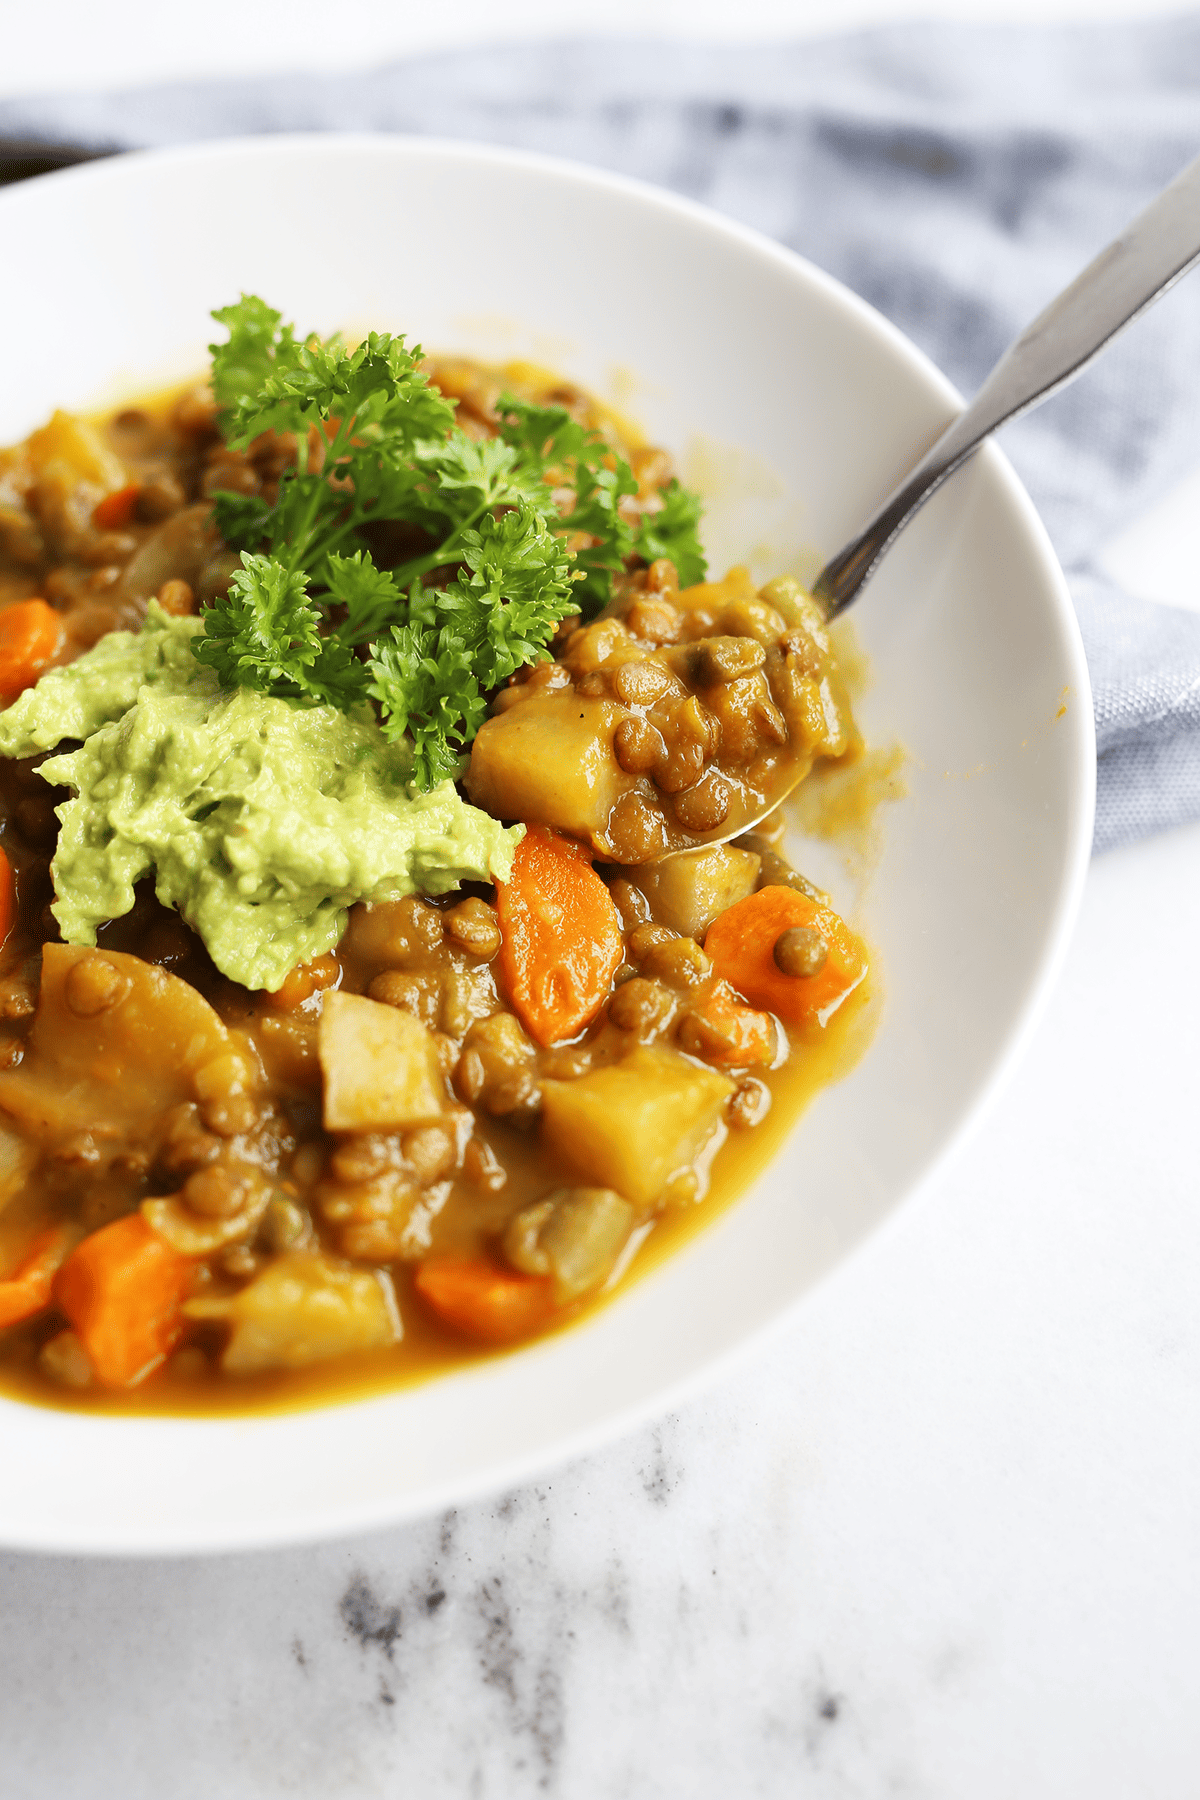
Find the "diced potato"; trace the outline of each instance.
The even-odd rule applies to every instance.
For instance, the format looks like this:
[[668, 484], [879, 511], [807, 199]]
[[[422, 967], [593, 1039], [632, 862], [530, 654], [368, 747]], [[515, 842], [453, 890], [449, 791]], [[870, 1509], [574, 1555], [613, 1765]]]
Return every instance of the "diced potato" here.
[[466, 785], [471, 801], [497, 817], [547, 825], [579, 838], [591, 839], [602, 834], [617, 800], [639, 786], [639, 780], [621, 769], [613, 748], [614, 733], [626, 711], [609, 700], [576, 696], [571, 690], [560, 690], [528, 701], [485, 722], [474, 740]]
[[97, 429], [86, 421], [58, 409], [46, 425], [29, 436], [26, 447], [30, 463], [39, 478], [55, 464], [65, 464], [75, 482], [84, 481], [106, 492], [122, 488], [129, 478], [119, 458], [108, 448]]
[[705, 849], [679, 853], [632, 871], [630, 877], [648, 899], [653, 920], [681, 934], [700, 940], [717, 915], [755, 890], [762, 859], [753, 852], [719, 844]]
[[261, 1274], [234, 1295], [188, 1302], [183, 1309], [188, 1318], [229, 1323], [232, 1332], [222, 1358], [222, 1369], [231, 1374], [248, 1374], [274, 1369], [294, 1369], [346, 1353], [386, 1347], [400, 1340], [403, 1332], [390, 1279], [385, 1273], [360, 1270], [313, 1252], [294, 1251], [275, 1258]]
[[662, 1046], [639, 1045], [623, 1060], [570, 1081], [544, 1080], [541, 1133], [549, 1148], [588, 1181], [612, 1188], [636, 1205], [647, 1205], [660, 1193], [672, 1175], [690, 1165], [718, 1125], [722, 1109], [735, 1084], [728, 1077], [697, 1066], [676, 1051]]
[[634, 1222], [634, 1207], [609, 1188], [575, 1188], [560, 1190], [515, 1215], [504, 1236], [504, 1252], [514, 1267], [527, 1274], [553, 1277], [555, 1304], [566, 1304], [607, 1278], [628, 1238]]
[[427, 1028], [410, 1013], [362, 996], [333, 992], [326, 999], [319, 1026], [318, 1051], [324, 1082], [324, 1123], [327, 1130], [342, 1131], [405, 1127], [437, 1117], [444, 1109], [444, 1087], [433, 1038]]
[[172, 1106], [192, 1098], [195, 1072], [231, 1051], [230, 1034], [209, 1003], [188, 983], [135, 956], [74, 945], [48, 944], [44, 947], [39, 1001], [24, 1060], [16, 1068], [0, 1072], [0, 1109], [18, 1119], [26, 1130], [44, 1137], [55, 1137], [105, 1121], [128, 1135], [150, 1127]]

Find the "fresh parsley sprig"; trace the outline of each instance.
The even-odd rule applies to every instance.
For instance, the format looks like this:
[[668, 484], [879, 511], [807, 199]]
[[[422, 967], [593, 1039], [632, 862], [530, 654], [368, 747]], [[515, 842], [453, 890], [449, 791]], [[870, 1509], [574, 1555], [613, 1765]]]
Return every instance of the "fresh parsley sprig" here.
[[[705, 577], [698, 535], [699, 501], [673, 481], [663, 492], [658, 510], [630, 507], [638, 485], [626, 459], [562, 408], [502, 399], [498, 436], [476, 440], [455, 425], [453, 404], [432, 387], [404, 338], [375, 332], [352, 350], [339, 338], [298, 340], [293, 327], [255, 295], [213, 314], [229, 341], [212, 346], [212, 383], [227, 444], [243, 451], [266, 431], [294, 436], [295, 461], [278, 480], [275, 500], [220, 492], [213, 498], [216, 527], [242, 558], [225, 595], [208, 607], [194, 653], [226, 683], [348, 710], [373, 700], [388, 738], [411, 737], [418, 786], [456, 775], [493, 690], [519, 668], [546, 657], [558, 624], [572, 613], [595, 614], [610, 598], [613, 578], [635, 557], [672, 559], [685, 586]], [[408, 527], [416, 551], [389, 569], [376, 566], [368, 540], [388, 523]], [[451, 571], [443, 586], [426, 583], [434, 571]]]

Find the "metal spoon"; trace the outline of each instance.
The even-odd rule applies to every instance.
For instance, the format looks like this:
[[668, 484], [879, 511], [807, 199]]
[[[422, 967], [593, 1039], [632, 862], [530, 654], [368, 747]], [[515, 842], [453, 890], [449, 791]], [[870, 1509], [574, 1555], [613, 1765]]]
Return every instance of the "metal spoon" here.
[[812, 590], [831, 618], [851, 604], [892, 543], [934, 491], [1001, 425], [1031, 409], [1076, 379], [1115, 337], [1182, 277], [1200, 258], [1200, 158], [1190, 164], [1033, 322], [1005, 352], [971, 402], [948, 427], [860, 531], [822, 570]]
[[[1120, 333], [1200, 260], [1200, 158], [1189, 165], [1032, 323], [1005, 352], [975, 396], [877, 510], [860, 532], [824, 566], [811, 591], [831, 619], [852, 603], [896, 538], [937, 488], [1001, 425], [1031, 409], [1073, 381]], [[694, 848], [707, 848], [753, 832], [802, 779], [808, 765], [797, 762], [792, 769], [781, 763], [769, 805], [762, 813], [690, 838]]]

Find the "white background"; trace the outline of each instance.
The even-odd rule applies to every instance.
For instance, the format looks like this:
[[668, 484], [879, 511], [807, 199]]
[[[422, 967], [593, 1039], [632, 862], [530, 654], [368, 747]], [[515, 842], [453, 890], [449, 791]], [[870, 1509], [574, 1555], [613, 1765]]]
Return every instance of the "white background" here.
[[[1112, 855], [1094, 864], [1065, 977], [1021, 1071], [984, 1128], [884, 1240], [820, 1293], [781, 1340], [664, 1425], [506, 1500], [354, 1544], [182, 1566], [95, 1564], [0, 1556], [0, 1788], [8, 1800], [227, 1800], [556, 1795], [971, 1800], [1193, 1800], [1200, 1791], [1200, 1187], [1196, 1153], [1200, 1059], [1200, 825]], [[176, 77], [355, 66], [468, 42], [594, 32], [727, 38], [812, 34], [911, 16], [892, 0], [784, 0], [417, 5], [210, 0], [201, 8], [69, 0], [42, 7], [0, 4], [0, 96]], [[1115, 573], [1151, 598], [1195, 595], [1197, 479], [1109, 551]], [[940, 0], [920, 15], [1011, 21], [1145, 16], [1178, 8], [1071, 0]]]

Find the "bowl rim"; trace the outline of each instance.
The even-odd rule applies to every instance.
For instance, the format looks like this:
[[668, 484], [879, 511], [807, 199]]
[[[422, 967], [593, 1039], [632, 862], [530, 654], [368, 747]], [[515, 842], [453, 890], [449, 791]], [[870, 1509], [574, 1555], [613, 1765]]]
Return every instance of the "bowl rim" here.
[[[991, 439], [977, 453], [1036, 558], [1054, 605], [1071, 678], [1071, 757], [1068, 781], [1068, 822], [1051, 920], [1020, 1002], [979, 1086], [956, 1123], [915, 1175], [898, 1186], [885, 1214], [824, 1272], [730, 1345], [631, 1403], [617, 1402], [599, 1417], [547, 1444], [490, 1462], [470, 1475], [423, 1482], [394, 1498], [322, 1507], [318, 1519], [302, 1506], [268, 1524], [214, 1521], [206, 1530], [174, 1531], [168, 1518], [150, 1535], [141, 1524], [133, 1537], [107, 1523], [102, 1529], [64, 1529], [60, 1521], [13, 1523], [0, 1516], [0, 1543], [13, 1550], [140, 1557], [249, 1551], [345, 1537], [371, 1529], [396, 1526], [518, 1486], [563, 1463], [597, 1451], [696, 1395], [772, 1342], [818, 1294], [825, 1296], [866, 1254], [876, 1254], [979, 1126], [1005, 1086], [1039, 1023], [1064, 963], [1082, 898], [1093, 838], [1096, 772], [1092, 695], [1080, 631], [1067, 584], [1043, 522], [1011, 464]], [[965, 404], [960, 393], [924, 352], [865, 300], [802, 255], [717, 210], [640, 179], [556, 156], [481, 142], [401, 133], [312, 131], [208, 139], [186, 144], [125, 151], [28, 179], [0, 193], [0, 225], [9, 211], [34, 206], [47, 186], [121, 184], [129, 170], [149, 162], [160, 165], [271, 161], [317, 151], [329, 157], [369, 152], [383, 157], [486, 165], [545, 174], [612, 194], [690, 222], [816, 291], [898, 358], [951, 415]], [[0, 1433], [9, 1408], [36, 1413], [52, 1433], [58, 1419], [96, 1429], [111, 1421], [0, 1397]], [[137, 1423], [195, 1430], [235, 1422], [222, 1418], [155, 1418]], [[380, 1395], [310, 1410], [348, 1412], [373, 1406]], [[531, 1347], [533, 1355], [553, 1353], [554, 1339]]]

